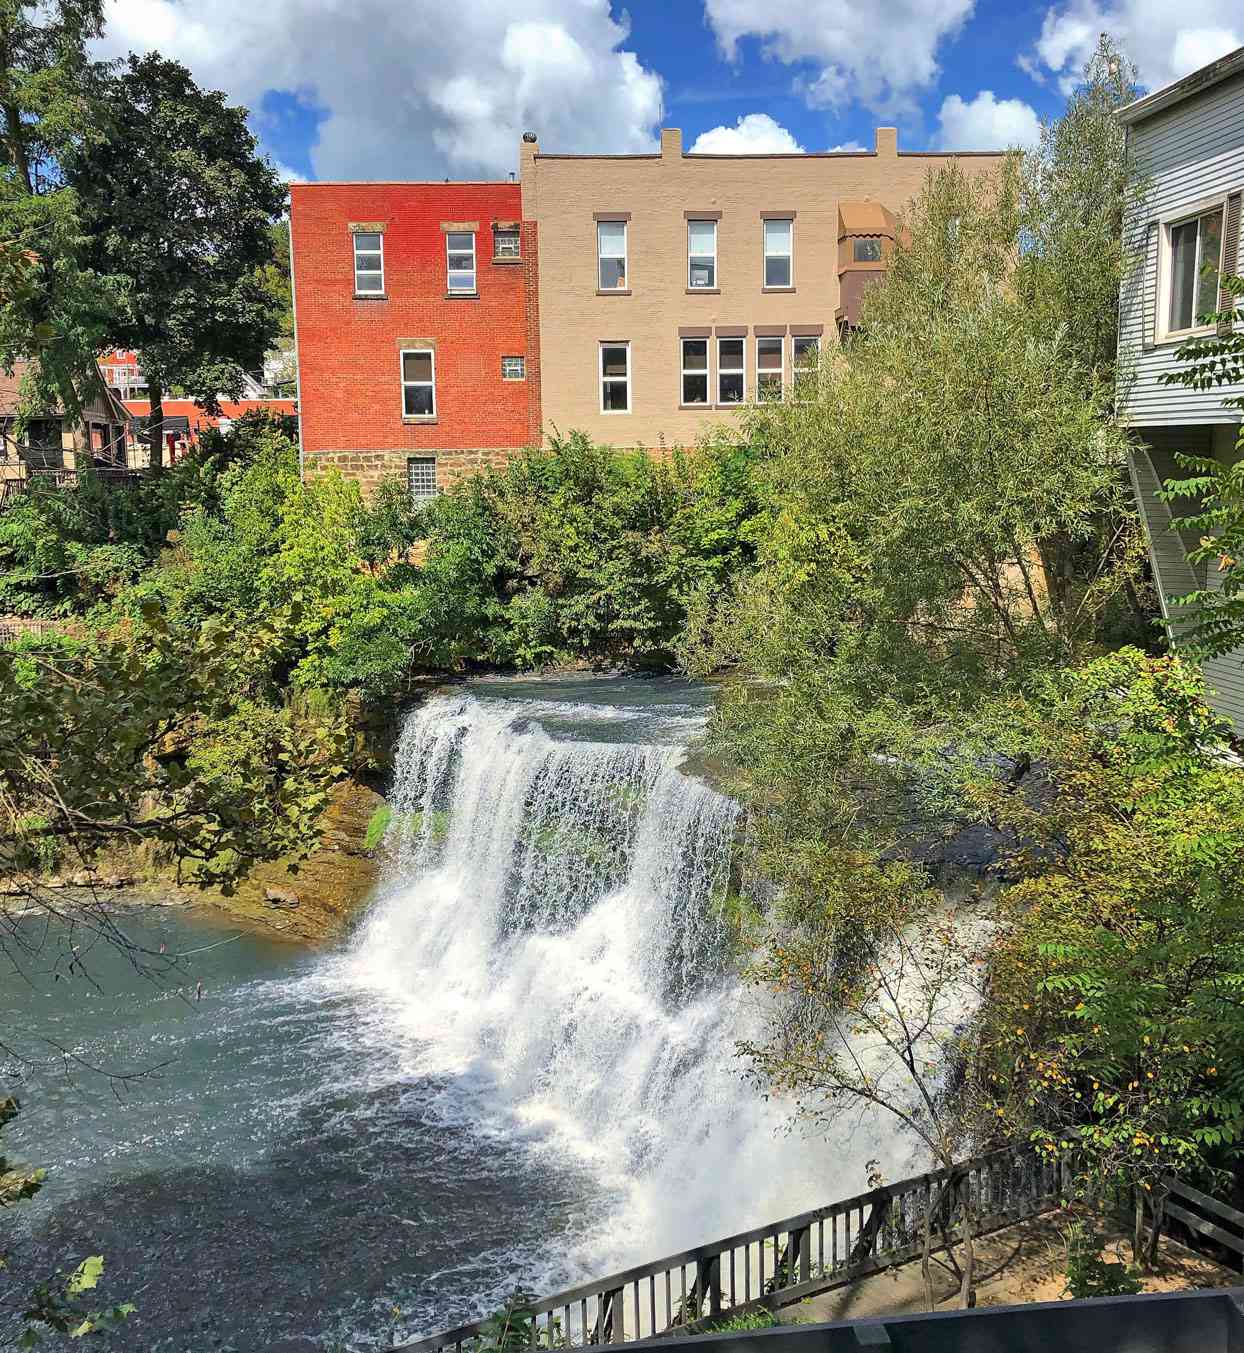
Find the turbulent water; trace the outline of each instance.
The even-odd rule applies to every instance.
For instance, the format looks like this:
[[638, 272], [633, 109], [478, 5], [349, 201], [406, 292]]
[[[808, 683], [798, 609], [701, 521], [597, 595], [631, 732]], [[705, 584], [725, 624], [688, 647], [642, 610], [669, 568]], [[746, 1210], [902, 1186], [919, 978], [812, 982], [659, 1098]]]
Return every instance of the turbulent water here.
[[[733, 978], [719, 904], [728, 887], [736, 805], [679, 768], [706, 717], [707, 693], [676, 681], [566, 680], [555, 682], [488, 681], [431, 700], [408, 716], [398, 751], [383, 887], [351, 944], [328, 959], [295, 959], [257, 940], [241, 938], [192, 959], [207, 991], [201, 1003], [104, 973], [105, 995], [5, 991], [0, 1011], [108, 1065], [172, 1058], [160, 1081], [140, 1082], [118, 1105], [90, 1078], [28, 1074], [19, 1144], [38, 1149], [56, 1181], [28, 1212], [23, 1262], [37, 1264], [97, 1249], [108, 1254], [113, 1285], [141, 1308], [127, 1348], [260, 1350], [274, 1337], [301, 1333], [346, 1347], [375, 1347], [483, 1312], [516, 1286], [548, 1290], [855, 1191], [870, 1157], [898, 1173], [906, 1159], [867, 1123], [835, 1147], [782, 1135], [783, 1106], [766, 1103], [741, 1080], [734, 1045], [762, 1014]], [[141, 922], [187, 950], [212, 942], [167, 913]]]

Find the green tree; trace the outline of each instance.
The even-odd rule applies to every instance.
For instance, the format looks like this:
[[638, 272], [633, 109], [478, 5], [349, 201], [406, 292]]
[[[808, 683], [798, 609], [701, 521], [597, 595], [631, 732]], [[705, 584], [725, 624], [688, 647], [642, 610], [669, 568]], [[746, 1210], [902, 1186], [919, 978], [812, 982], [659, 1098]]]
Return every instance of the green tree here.
[[88, 227], [83, 221], [78, 196], [64, 176], [65, 164], [97, 133], [104, 68], [88, 59], [87, 44], [102, 32], [102, 0], [58, 0], [46, 5], [29, 0], [0, 0], [0, 368], [11, 373], [18, 361], [29, 361], [23, 394], [28, 408], [59, 406], [72, 415], [85, 397], [101, 388], [95, 362], [108, 320], [120, 303], [117, 281], [89, 257]]
[[68, 180], [79, 195], [82, 222], [91, 237], [88, 259], [99, 271], [124, 277], [128, 291], [127, 311], [109, 331], [109, 341], [139, 353], [151, 396], [152, 469], [159, 470], [163, 395], [173, 385], [181, 387], [211, 411], [219, 394], [238, 396], [244, 370], [258, 370], [279, 325], [278, 308], [258, 272], [273, 260], [272, 222], [283, 206], [284, 188], [271, 166], [259, 157], [242, 108], [230, 106], [222, 93], [201, 90], [182, 65], [151, 54], [130, 58], [104, 89], [103, 114], [108, 134], [78, 147], [67, 161]]
[[[1176, 453], [1177, 462], [1188, 473], [1184, 478], [1168, 482], [1162, 496], [1168, 501], [1191, 500], [1193, 510], [1172, 520], [1171, 528], [1199, 534], [1200, 542], [1187, 556], [1190, 563], [1213, 570], [1208, 586], [1172, 600], [1186, 618], [1178, 626], [1178, 644], [1189, 656], [1202, 659], [1221, 656], [1244, 646], [1244, 424], [1237, 437], [1233, 462]], [[1162, 375], [1162, 381], [1198, 390], [1244, 387], [1244, 331], [1239, 330], [1236, 307], [1244, 296], [1244, 277], [1223, 277], [1220, 287], [1230, 303], [1222, 311], [1201, 318], [1216, 327], [1216, 335], [1189, 340], [1178, 348], [1179, 370]], [[1244, 409], [1244, 395], [1223, 397], [1223, 409]]]

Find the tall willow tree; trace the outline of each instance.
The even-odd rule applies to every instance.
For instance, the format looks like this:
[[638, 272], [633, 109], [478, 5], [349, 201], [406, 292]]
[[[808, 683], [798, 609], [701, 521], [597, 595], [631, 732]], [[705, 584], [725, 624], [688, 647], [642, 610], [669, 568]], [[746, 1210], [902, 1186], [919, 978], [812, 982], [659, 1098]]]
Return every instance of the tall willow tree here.
[[65, 179], [64, 166], [101, 129], [100, 94], [107, 71], [87, 58], [87, 44], [102, 32], [102, 0], [0, 0], [0, 368], [11, 372], [18, 361], [28, 361], [28, 403], [58, 404], [71, 413], [99, 382], [95, 361], [107, 323], [121, 302], [117, 282], [87, 256], [87, 239], [77, 194]]

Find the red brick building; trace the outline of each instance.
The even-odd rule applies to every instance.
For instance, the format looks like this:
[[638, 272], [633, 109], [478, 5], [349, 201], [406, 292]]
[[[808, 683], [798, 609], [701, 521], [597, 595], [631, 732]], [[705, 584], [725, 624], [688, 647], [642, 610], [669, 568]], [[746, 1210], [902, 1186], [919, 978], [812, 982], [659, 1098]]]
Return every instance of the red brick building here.
[[511, 182], [295, 184], [291, 189], [291, 236], [302, 443], [305, 472], [335, 465], [370, 488], [385, 474], [402, 474], [416, 497], [430, 496], [458, 475], [486, 464], [500, 464], [518, 448], [538, 440], [540, 424], [534, 229], [522, 229], [519, 185]]

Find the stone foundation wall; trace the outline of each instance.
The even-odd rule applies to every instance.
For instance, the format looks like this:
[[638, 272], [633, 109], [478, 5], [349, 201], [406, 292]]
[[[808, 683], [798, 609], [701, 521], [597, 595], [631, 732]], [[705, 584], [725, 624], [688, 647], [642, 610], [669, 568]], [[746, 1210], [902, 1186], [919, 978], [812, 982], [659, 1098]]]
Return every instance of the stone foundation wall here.
[[461, 477], [489, 467], [501, 468], [518, 453], [517, 448], [457, 448], [428, 451], [403, 448], [360, 450], [334, 450], [305, 453], [304, 471], [308, 476], [335, 467], [346, 477], [358, 481], [366, 495], [373, 493], [383, 478], [395, 475], [405, 481], [408, 461], [413, 456], [435, 456], [437, 464], [437, 486], [443, 491]]

